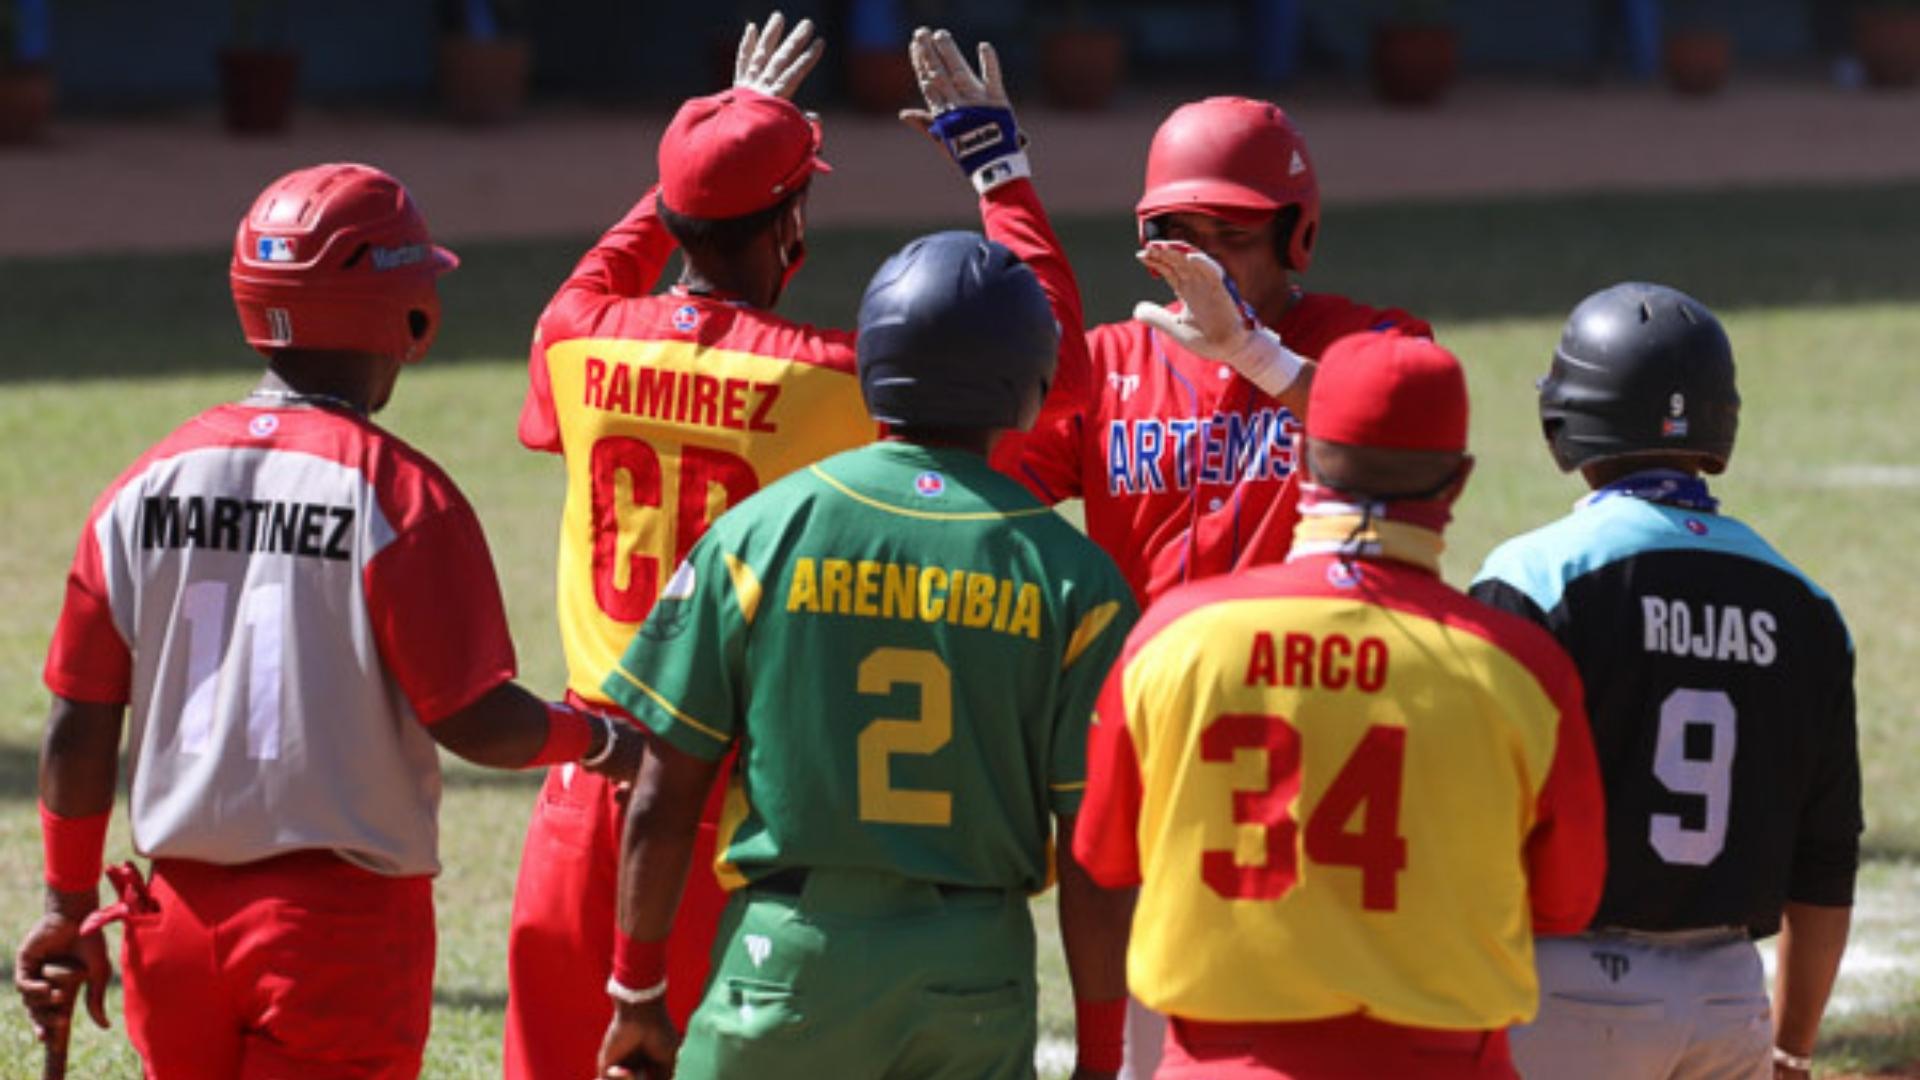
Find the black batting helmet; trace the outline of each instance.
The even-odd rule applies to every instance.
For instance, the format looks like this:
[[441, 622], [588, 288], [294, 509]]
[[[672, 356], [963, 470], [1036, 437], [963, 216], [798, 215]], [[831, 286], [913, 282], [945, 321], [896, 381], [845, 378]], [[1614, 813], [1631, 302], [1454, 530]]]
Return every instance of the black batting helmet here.
[[1547, 376], [1538, 383], [1542, 428], [1558, 466], [1566, 472], [1592, 461], [1631, 454], [1676, 453], [1706, 457], [1713, 472], [1723, 468], [1734, 446], [1740, 401], [1731, 346], [1718, 320], [1704, 305], [1678, 290], [1656, 284], [1622, 283], [1589, 295], [1571, 313]]
[[857, 346], [858, 373], [866, 405], [876, 420], [900, 428], [1025, 429], [1033, 423], [1055, 371], [1060, 329], [1036, 276], [1011, 250], [974, 232], [948, 231], [917, 238], [883, 264], [868, 285], [859, 310]]

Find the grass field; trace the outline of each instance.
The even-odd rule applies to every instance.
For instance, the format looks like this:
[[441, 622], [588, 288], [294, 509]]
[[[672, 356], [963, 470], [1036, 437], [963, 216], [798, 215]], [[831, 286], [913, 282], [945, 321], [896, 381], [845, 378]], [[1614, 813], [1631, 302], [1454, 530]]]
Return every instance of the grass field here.
[[[1738, 350], [1745, 404], [1741, 446], [1718, 493], [1836, 595], [1855, 634], [1872, 861], [1864, 875], [1859, 924], [1823, 1054], [1829, 1065], [1877, 1071], [1920, 1060], [1920, 801], [1908, 796], [1920, 780], [1920, 569], [1909, 545], [1920, 529], [1920, 383], [1911, 376], [1920, 326], [1920, 188], [1902, 185], [1833, 193], [1778, 191], [1342, 209], [1331, 212], [1313, 286], [1406, 306], [1430, 318], [1470, 368], [1479, 470], [1452, 527], [1447, 577], [1462, 584], [1495, 541], [1564, 512], [1578, 486], [1553, 470], [1538, 440], [1531, 393], [1568, 307], [1593, 287], [1637, 276], [1687, 287], [1723, 313]], [[135, 454], [196, 409], [245, 393], [258, 367], [236, 338], [221, 252], [193, 255], [0, 263], [0, 516], [0, 857], [0, 933], [8, 952], [37, 909], [40, 854], [33, 806], [38, 737], [47, 697], [37, 678], [76, 533], [94, 496]], [[449, 327], [432, 359], [406, 375], [384, 422], [443, 462], [471, 495], [489, 531], [529, 685], [557, 693], [563, 672], [552, 617], [552, 548], [561, 493], [558, 462], [518, 450], [513, 438], [531, 319], [587, 238], [470, 247], [446, 288]], [[450, 766], [444, 809], [439, 976], [428, 1077], [497, 1076], [507, 904], [535, 778]], [[820, 323], [848, 324], [867, 275], [905, 231], [818, 231], [788, 311]], [[1095, 320], [1118, 318], [1154, 289], [1134, 267], [1125, 220], [1061, 222]], [[121, 1033], [77, 1032], [73, 1076], [137, 1076]], [[37, 1054], [19, 1009], [0, 1001], [0, 1079], [38, 1076]], [[1047, 958], [1042, 1027], [1056, 1038], [1069, 1028], [1071, 1011], [1057, 955]], [[110, 857], [127, 853], [123, 821], [108, 844]]]

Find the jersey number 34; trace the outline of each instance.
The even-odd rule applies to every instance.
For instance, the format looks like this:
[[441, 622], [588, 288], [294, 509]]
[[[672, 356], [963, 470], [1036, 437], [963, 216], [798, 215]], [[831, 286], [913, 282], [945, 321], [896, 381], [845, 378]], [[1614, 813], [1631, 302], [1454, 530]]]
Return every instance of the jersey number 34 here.
[[[1216, 849], [1202, 852], [1202, 877], [1213, 891], [1225, 899], [1277, 900], [1295, 886], [1300, 876], [1300, 850], [1314, 864], [1355, 867], [1361, 874], [1361, 906], [1368, 911], [1396, 911], [1398, 875], [1407, 865], [1408, 844], [1399, 831], [1406, 734], [1404, 727], [1370, 725], [1305, 820], [1303, 843], [1295, 847], [1301, 828], [1288, 809], [1299, 795], [1302, 750], [1299, 730], [1279, 715], [1229, 712], [1216, 718], [1201, 735], [1200, 757], [1205, 762], [1231, 764], [1240, 749], [1265, 750], [1265, 785], [1262, 789], [1237, 791], [1232, 795], [1235, 825], [1261, 827], [1266, 835], [1262, 860], [1244, 865], [1234, 849]], [[1348, 829], [1356, 813], [1361, 821], [1357, 830]]]

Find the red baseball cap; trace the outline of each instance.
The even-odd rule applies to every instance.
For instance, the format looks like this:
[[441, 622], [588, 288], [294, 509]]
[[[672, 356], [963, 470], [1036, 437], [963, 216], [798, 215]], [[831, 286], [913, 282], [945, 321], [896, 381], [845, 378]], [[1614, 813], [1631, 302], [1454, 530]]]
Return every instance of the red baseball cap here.
[[789, 100], [735, 87], [716, 94], [690, 99], [678, 110], [660, 141], [658, 156], [662, 202], [676, 213], [703, 219], [723, 219], [743, 216], [767, 208], [805, 184], [814, 172], [831, 172], [831, 167], [817, 156], [821, 143], [820, 127]]
[[1392, 331], [1356, 333], [1336, 341], [1322, 356], [1311, 386], [1305, 427], [1308, 439], [1381, 449], [1462, 452], [1467, 446], [1469, 406], [1465, 375], [1456, 357], [1433, 341]]

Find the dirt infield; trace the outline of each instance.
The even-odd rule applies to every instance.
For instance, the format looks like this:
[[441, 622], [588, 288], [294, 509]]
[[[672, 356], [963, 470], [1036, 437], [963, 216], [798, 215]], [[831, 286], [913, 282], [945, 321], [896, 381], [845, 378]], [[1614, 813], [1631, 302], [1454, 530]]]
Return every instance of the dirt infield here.
[[[305, 111], [286, 138], [242, 140], [224, 135], [210, 112], [62, 122], [46, 147], [0, 150], [0, 257], [205, 248], [222, 245], [246, 203], [266, 180], [287, 169], [324, 160], [365, 160], [395, 171], [415, 189], [438, 233], [453, 241], [596, 232], [617, 217], [654, 176], [653, 154], [665, 113], [576, 108], [540, 109], [508, 128], [474, 132], [392, 113]], [[1307, 87], [1280, 96], [1308, 134], [1329, 203], [1557, 192], [1662, 189], [1920, 179], [1920, 94], [1845, 93], [1818, 82], [1754, 80], [1705, 101], [1680, 100], [1655, 87], [1472, 84], [1434, 111], [1383, 109], [1350, 87]], [[816, 224], [970, 221], [973, 203], [942, 155], [890, 118], [830, 113], [825, 117], [826, 155], [838, 170], [816, 186], [812, 208]], [[1133, 96], [1111, 111], [1091, 115], [1023, 109], [1043, 194], [1055, 213], [1122, 213], [1135, 199], [1150, 133], [1177, 98]]]

